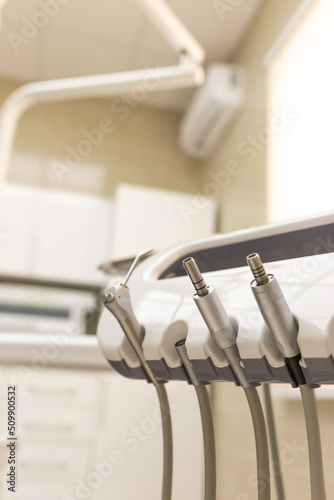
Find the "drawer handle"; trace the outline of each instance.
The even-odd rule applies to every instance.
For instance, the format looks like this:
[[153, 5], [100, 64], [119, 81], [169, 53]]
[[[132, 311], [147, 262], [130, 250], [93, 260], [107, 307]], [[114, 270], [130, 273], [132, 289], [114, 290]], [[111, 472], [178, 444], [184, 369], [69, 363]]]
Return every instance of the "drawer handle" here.
[[24, 427], [28, 429], [47, 431], [63, 431], [68, 432], [73, 431], [74, 427], [73, 423], [69, 422], [54, 423], [52, 422], [41, 422], [36, 420], [34, 421], [30, 420], [32, 421], [27, 421], [23, 423]]
[[33, 462], [22, 460], [20, 462], [20, 466], [24, 469], [28, 470], [31, 469], [35, 469], [39, 471], [43, 470], [44, 473], [47, 469], [48, 470], [63, 472], [69, 469], [69, 464], [65, 462], [61, 461], [57, 462]]
[[78, 393], [78, 388], [74, 386], [65, 387], [61, 386], [55, 387], [44, 385], [46, 386], [40, 385], [35, 384], [30, 386], [29, 387], [30, 392], [39, 393], [39, 394], [56, 395], [73, 395], [77, 393]]

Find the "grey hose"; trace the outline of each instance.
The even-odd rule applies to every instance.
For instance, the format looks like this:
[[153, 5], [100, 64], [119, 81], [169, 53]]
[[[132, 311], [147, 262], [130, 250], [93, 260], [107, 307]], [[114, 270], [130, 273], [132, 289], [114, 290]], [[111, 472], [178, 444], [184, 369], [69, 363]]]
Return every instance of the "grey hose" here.
[[[108, 289], [106, 293], [102, 295], [101, 301], [104, 305], [118, 321], [123, 332], [134, 351], [143, 369], [148, 380], [155, 386], [157, 393], [160, 407], [163, 435], [163, 471], [162, 500], [171, 500], [172, 490], [173, 458], [173, 451], [172, 432], [170, 408], [166, 391], [164, 384], [157, 380], [146, 359], [143, 350], [142, 344], [145, 334], [144, 326], [140, 324], [132, 309], [129, 291], [125, 284], [119, 284]], [[149, 252], [145, 251], [137, 255], [124, 281], [126, 283], [134, 268], [139, 259]]]
[[170, 408], [167, 393], [164, 384], [159, 383], [156, 379], [144, 355], [141, 345], [138, 340], [137, 335], [132, 322], [125, 320], [119, 322], [126, 336], [134, 350], [140, 362], [145, 373], [156, 389], [158, 397], [160, 408], [162, 422], [163, 440], [163, 480], [161, 500], [171, 500], [172, 490], [173, 462], [173, 445], [171, 419]]
[[257, 465], [258, 493], [258, 500], [270, 500], [271, 496], [270, 491], [270, 481], [267, 479], [270, 478], [269, 455], [265, 421], [260, 400], [258, 394], [256, 387], [246, 387], [244, 389], [251, 413], [253, 423], [256, 447]]
[[159, 401], [161, 414], [163, 434], [163, 447], [164, 451], [163, 462], [163, 477], [162, 500], [171, 500], [172, 492], [173, 455], [172, 432], [170, 408], [167, 395], [166, 389], [164, 384], [156, 385], [156, 389]]
[[272, 460], [272, 462], [275, 466], [275, 482], [277, 497], [278, 500], [285, 500], [285, 495], [283, 482], [282, 477], [281, 464], [280, 464], [276, 432], [275, 425], [270, 387], [269, 383], [264, 383], [263, 386], [264, 399], [269, 440]]
[[299, 386], [302, 399], [305, 417], [308, 443], [311, 491], [311, 500], [325, 500], [325, 492], [323, 466], [322, 455], [321, 442], [319, 424], [314, 391], [305, 384]]
[[197, 385], [195, 388], [200, 409], [202, 423], [204, 447], [205, 478], [205, 485], [204, 500], [216, 500], [216, 464], [215, 441], [213, 422], [210, 400], [206, 386], [202, 385]]
[[194, 370], [187, 351], [186, 343], [186, 339], [182, 339], [175, 344], [175, 348], [179, 356], [183, 366], [191, 384], [194, 386], [198, 400], [201, 415], [204, 449], [204, 464], [205, 470], [204, 493], [204, 500], [216, 500], [216, 461], [215, 440], [213, 419], [209, 395], [205, 385], [201, 385]]

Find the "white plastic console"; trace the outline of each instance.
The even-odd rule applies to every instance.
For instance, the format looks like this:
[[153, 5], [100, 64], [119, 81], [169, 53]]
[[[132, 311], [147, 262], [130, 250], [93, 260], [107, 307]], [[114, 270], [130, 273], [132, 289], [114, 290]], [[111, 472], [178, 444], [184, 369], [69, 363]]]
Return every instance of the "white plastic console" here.
[[[301, 363], [307, 383], [311, 386], [334, 383], [334, 214], [329, 215], [216, 236], [182, 245], [148, 257], [134, 272], [128, 284], [135, 314], [145, 329], [143, 348], [146, 359], [158, 380], [188, 380], [174, 346], [176, 342], [185, 338], [189, 356], [198, 379], [203, 383], [219, 380], [236, 381], [221, 350], [215, 345], [192, 299], [194, 289], [182, 266], [183, 259], [190, 256], [194, 257], [208, 285], [214, 285], [228, 314], [238, 323], [237, 343], [244, 368], [251, 382], [255, 384], [263, 382], [280, 382], [293, 383], [284, 361], [273, 343], [260, 314], [250, 288], [252, 275], [246, 263], [246, 256], [254, 251], [260, 253], [268, 273], [275, 274], [290, 307], [299, 325], [298, 341], [302, 356]], [[119, 324], [109, 311], [104, 310], [99, 323], [98, 336], [102, 352], [114, 369], [125, 376], [132, 378], [145, 378], [136, 356], [125, 337]]]

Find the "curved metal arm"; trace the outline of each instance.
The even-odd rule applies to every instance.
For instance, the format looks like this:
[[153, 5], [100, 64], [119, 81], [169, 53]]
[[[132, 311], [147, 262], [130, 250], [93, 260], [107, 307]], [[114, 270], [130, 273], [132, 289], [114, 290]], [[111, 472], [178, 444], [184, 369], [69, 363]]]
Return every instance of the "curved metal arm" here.
[[13, 147], [17, 127], [22, 114], [29, 108], [40, 103], [117, 95], [133, 91], [136, 86], [140, 85], [148, 92], [182, 88], [200, 85], [204, 80], [204, 71], [202, 67], [194, 64], [179, 64], [181, 65], [160, 68], [98, 75], [83, 77], [52, 80], [32, 83], [21, 86], [6, 99], [0, 111], [0, 185], [5, 180]]
[[136, 2], [139, 6], [156, 26], [167, 41], [177, 53], [186, 52], [193, 63], [202, 63], [205, 57], [205, 53], [202, 47], [169, 7], [163, 0], [136, 0]]
[[205, 54], [203, 49], [170, 9], [165, 5], [163, 0], [154, 0], [153, 4], [150, 0], [141, 1], [137, 3], [150, 17], [157, 25], [174, 49], [180, 53], [185, 52], [188, 56], [185, 61], [181, 60], [180, 65], [152, 69], [61, 79], [31, 83], [20, 87], [6, 99], [0, 111], [0, 185], [5, 180], [13, 147], [17, 125], [23, 113], [29, 108], [39, 103], [117, 95], [133, 91], [136, 85], [140, 85], [148, 92], [176, 89], [201, 85], [204, 80], [204, 70], [200, 64], [204, 60]]

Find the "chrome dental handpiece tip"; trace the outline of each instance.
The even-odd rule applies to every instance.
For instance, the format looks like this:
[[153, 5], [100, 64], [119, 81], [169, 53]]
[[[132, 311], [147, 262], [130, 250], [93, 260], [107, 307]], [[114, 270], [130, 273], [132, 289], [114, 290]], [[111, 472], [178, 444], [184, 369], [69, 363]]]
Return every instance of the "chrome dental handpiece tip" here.
[[194, 286], [196, 291], [199, 296], [204, 296], [208, 294], [208, 288], [198, 267], [195, 261], [192, 257], [187, 257], [183, 262], [183, 266]]
[[264, 268], [262, 261], [258, 253], [253, 253], [247, 256], [247, 262], [252, 272], [257, 285], [263, 285], [269, 282], [269, 278]]

